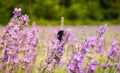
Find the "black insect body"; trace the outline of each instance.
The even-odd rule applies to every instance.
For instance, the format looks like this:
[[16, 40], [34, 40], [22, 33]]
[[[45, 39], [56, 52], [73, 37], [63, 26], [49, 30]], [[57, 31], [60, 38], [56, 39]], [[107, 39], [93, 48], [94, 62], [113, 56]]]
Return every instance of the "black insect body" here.
[[64, 32], [63, 30], [60, 30], [57, 35], [57, 37], [59, 41], [63, 40]]

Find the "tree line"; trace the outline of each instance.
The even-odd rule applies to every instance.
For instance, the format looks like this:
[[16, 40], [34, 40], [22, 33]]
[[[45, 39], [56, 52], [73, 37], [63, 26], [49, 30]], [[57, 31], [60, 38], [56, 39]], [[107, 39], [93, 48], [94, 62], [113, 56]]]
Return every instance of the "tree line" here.
[[63, 15], [66, 19], [71, 20], [80, 20], [78, 19], [82, 20], [89, 19], [97, 21], [101, 21], [110, 20], [120, 19], [120, 0], [0, 0], [0, 24], [6, 24], [12, 16], [13, 15], [12, 12], [15, 7], [19, 7], [22, 8], [23, 12], [24, 13], [28, 14], [31, 19], [37, 19], [54, 20], [59, 20]]

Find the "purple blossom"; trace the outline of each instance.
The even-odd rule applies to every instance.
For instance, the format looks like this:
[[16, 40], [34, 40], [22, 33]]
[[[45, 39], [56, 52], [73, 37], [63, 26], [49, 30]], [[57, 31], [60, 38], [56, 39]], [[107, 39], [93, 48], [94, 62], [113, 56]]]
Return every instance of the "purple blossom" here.
[[22, 15], [22, 19], [25, 25], [29, 20], [27, 15], [26, 15]]
[[21, 13], [22, 9], [20, 8], [15, 8], [13, 12], [14, 13], [14, 17], [17, 17], [21, 15]]
[[98, 39], [100, 40], [96, 40], [95, 51], [96, 52], [100, 53], [101, 55], [103, 53], [104, 49], [104, 45], [105, 39], [101, 37], [101, 38]]
[[101, 37], [106, 30], [107, 30], [107, 26], [106, 25], [104, 26], [100, 26], [97, 32], [97, 37]]
[[81, 54], [85, 55], [87, 52], [89, 47], [90, 47], [88, 42], [86, 42], [80, 46], [79, 49], [81, 53]]
[[88, 45], [94, 47], [96, 43], [96, 42], [95, 38], [91, 37], [89, 38], [86, 39], [86, 41], [90, 44]]
[[89, 64], [87, 73], [94, 73], [94, 71], [95, 71], [98, 64], [97, 65], [97, 61], [92, 61], [90, 65]]
[[119, 51], [118, 53], [119, 47], [118, 49], [118, 44], [117, 40], [114, 40], [111, 47], [108, 49], [108, 51], [107, 55], [110, 60], [115, 60], [118, 55]]
[[[51, 50], [50, 48], [50, 53], [47, 58], [46, 61], [47, 66], [48, 65], [52, 65], [54, 67], [52, 69], [56, 67], [56, 65], [61, 64], [60, 62], [61, 62], [64, 51], [64, 47], [66, 43], [72, 39], [70, 36], [71, 36], [71, 33], [67, 31], [71, 31], [69, 30], [60, 30], [56, 32], [55, 31], [52, 41], [52, 47], [50, 44], [51, 48], [50, 46]], [[44, 69], [48, 68], [46, 67], [46, 65]], [[44, 71], [45, 73], [45, 70]]]
[[28, 58], [24, 58], [24, 62], [29, 63], [30, 61], [30, 59]]
[[90, 64], [91, 71], [92, 69], [94, 71], [96, 69], [97, 63], [98, 62], [94, 61]]
[[68, 67], [68, 72], [71, 73], [79, 73], [80, 71], [80, 67], [82, 66], [84, 59], [85, 56], [83, 55], [79, 52], [76, 54], [75, 54], [73, 59]]
[[120, 63], [117, 63], [117, 72], [120, 73]]
[[73, 29], [69, 28], [67, 29], [66, 29], [64, 33], [63, 40], [65, 42], [70, 42], [72, 40], [73, 36], [72, 31], [71, 30]]
[[[0, 58], [0, 65], [5, 68], [4, 69], [3, 71], [5, 72], [7, 68], [5, 67], [10, 67], [12, 71], [13, 70], [14, 70], [19, 67], [20, 69], [21, 65], [24, 67], [25, 67], [24, 70], [29, 69], [34, 66], [35, 65], [33, 65], [37, 57], [38, 46], [36, 45], [39, 43], [38, 39], [36, 35], [38, 31], [37, 28], [34, 27], [32, 31], [31, 29], [31, 32], [25, 29], [24, 23], [25, 24], [27, 24], [29, 19], [27, 15], [21, 15], [21, 9], [19, 8], [15, 8], [13, 14], [14, 12], [14, 15], [8, 24], [8, 25], [4, 30], [3, 35], [0, 40], [0, 46], [4, 46], [2, 48], [2, 52]], [[31, 64], [29, 63], [30, 61], [31, 63]], [[29, 44], [28, 42], [29, 40]]]
[[5, 73], [12, 73], [10, 71], [6, 71]]
[[107, 64], [102, 64], [103, 69], [105, 69], [109, 66]]
[[36, 46], [38, 43], [38, 39], [33, 39], [31, 42], [33, 46]]

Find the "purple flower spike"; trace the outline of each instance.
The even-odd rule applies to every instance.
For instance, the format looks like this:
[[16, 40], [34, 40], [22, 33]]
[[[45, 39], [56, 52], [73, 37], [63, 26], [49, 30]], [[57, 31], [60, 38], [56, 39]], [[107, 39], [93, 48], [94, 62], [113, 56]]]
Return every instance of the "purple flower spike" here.
[[107, 55], [110, 60], [116, 60], [116, 58], [119, 53], [118, 50], [119, 52], [118, 44], [117, 40], [114, 40], [111, 47], [108, 49], [108, 51]]
[[68, 72], [71, 73], [79, 73], [80, 71], [80, 67], [82, 66], [84, 59], [85, 56], [81, 54], [80, 50], [77, 54], [75, 54], [73, 59], [68, 67]]
[[86, 41], [89, 43], [89, 46], [95, 46], [95, 38], [91, 37], [89, 39], [88, 37]]
[[22, 19], [25, 25], [29, 20], [27, 15], [23, 15], [22, 18]]
[[22, 9], [20, 8], [15, 8], [13, 12], [14, 13], [14, 17], [17, 17], [21, 15], [21, 13]]
[[[14, 14], [14, 16], [13, 16], [8, 24], [8, 26], [4, 29], [3, 36], [1, 36], [0, 41], [0, 47], [1, 51], [0, 54], [1, 52], [0, 59], [0, 64], [3, 69], [4, 72], [8, 73], [9, 73], [9, 71], [7, 72], [7, 68], [11, 68], [11, 72], [15, 70], [17, 68], [24, 67], [24, 70], [28, 72], [26, 69], [29, 69], [34, 66], [35, 65], [33, 65], [37, 57], [38, 53], [37, 54], [38, 48], [37, 44], [39, 43], [38, 39], [36, 35], [38, 31], [37, 28], [32, 28], [34, 29], [30, 31], [26, 30], [24, 24], [25, 26], [28, 22], [28, 16], [26, 15], [21, 15], [21, 10], [23, 9], [19, 8], [15, 8], [13, 12]], [[1, 68], [0, 70], [1, 72]]]
[[120, 63], [117, 64], [117, 69], [118, 73], [120, 73]]
[[29, 58], [24, 58], [24, 62], [29, 63], [30, 62]]
[[100, 26], [98, 31], [97, 32], [97, 36], [100, 37], [101, 37], [106, 30], [107, 30], [107, 26], [106, 25], [104, 26]]
[[92, 62], [88, 67], [87, 73], [94, 73], [94, 71], [95, 71], [98, 64], [97, 65], [97, 61], [92, 61]]
[[18, 13], [22, 11], [22, 9], [20, 8], [15, 8], [13, 12], [14, 13]]
[[93, 61], [90, 65], [91, 70], [95, 71], [93, 70], [95, 70], [97, 65], [97, 61]]

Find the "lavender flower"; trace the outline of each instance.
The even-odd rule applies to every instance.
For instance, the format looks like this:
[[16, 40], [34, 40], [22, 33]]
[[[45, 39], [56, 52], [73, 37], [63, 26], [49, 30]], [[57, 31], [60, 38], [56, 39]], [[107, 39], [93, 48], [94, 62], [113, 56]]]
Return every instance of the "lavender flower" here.
[[114, 40], [111, 47], [109, 49], [107, 54], [108, 58], [108, 59], [112, 60], [116, 60], [117, 57], [119, 53], [118, 51], [119, 50], [118, 45], [118, 44], [117, 40]]
[[109, 66], [107, 64], [102, 64], [103, 69], [105, 69]]
[[117, 66], [117, 73], [120, 73], [120, 63], [118, 63]]
[[28, 19], [28, 16], [26, 15], [22, 15], [22, 19], [25, 25], [29, 20]]
[[22, 9], [20, 8], [15, 8], [13, 12], [14, 13], [14, 17], [20, 16], [21, 14]]
[[[39, 42], [37, 37], [36, 36], [36, 35], [38, 31], [38, 30], [34, 25], [34, 27], [31, 32], [28, 31], [24, 28], [25, 26], [28, 22], [28, 20], [29, 20], [27, 15], [21, 15], [21, 9], [19, 8], [15, 8], [13, 14], [14, 12], [14, 15], [10, 21], [8, 26], [5, 29], [3, 33], [2, 40], [1, 38], [0, 42], [1, 40], [0, 45], [4, 46], [2, 47], [2, 51], [3, 51], [0, 57], [1, 60], [0, 61], [3, 68], [4, 66], [4, 71], [5, 69], [4, 73], [7, 69], [7, 67], [10, 67], [11, 68], [11, 72], [22, 65], [23, 65], [24, 69], [28, 72], [31, 72], [26, 70], [29, 69], [33, 66], [33, 65], [37, 57], [37, 55], [38, 45], [37, 47], [38, 42]], [[22, 59], [21, 57], [22, 55]]]
[[87, 73], [94, 73], [94, 72], [96, 69], [97, 65], [97, 61], [92, 61], [92, 62], [88, 67]]
[[5, 73], [12, 73], [10, 71], [6, 71]]
[[96, 34], [97, 35], [91, 38], [88, 38], [87, 42], [88, 40], [90, 47], [91, 45], [93, 49], [94, 47], [94, 51], [101, 54], [102, 55], [103, 50], [104, 52], [104, 46], [105, 38], [102, 37], [102, 36], [105, 32], [107, 30], [107, 26], [106, 25], [104, 26], [100, 26]]
[[84, 57], [86, 56], [82, 55], [81, 54], [79, 51], [77, 54], [76, 53], [73, 59], [68, 67], [68, 73], [80, 73], [80, 67], [81, 67], [84, 60]]
[[[66, 43], [72, 39], [71, 37], [71, 33], [69, 31], [71, 30], [67, 30], [63, 31], [65, 30], [62, 30], [58, 31], [58, 33], [56, 32], [53, 37], [52, 44], [53, 45], [49, 48], [51, 48], [50, 51], [51, 51], [46, 60], [46, 63], [44, 63], [48, 65], [53, 64], [53, 68], [52, 68], [53, 70], [56, 66], [56, 65], [60, 64], [62, 56], [63, 56], [64, 52], [64, 47]], [[47, 67], [45, 67], [43, 71], [44, 73]]]
[[95, 38], [93, 37], [89, 37], [91, 38], [87, 38], [86, 41], [90, 44], [88, 45], [94, 47], [96, 43], [95, 42]]
[[107, 26], [106, 25], [104, 26], [100, 26], [97, 32], [97, 37], [101, 37], [106, 30], [107, 30]]
[[101, 38], [98, 39], [100, 40], [96, 40], [95, 48], [95, 52], [97, 52], [101, 54], [101, 56], [104, 50], [104, 45], [105, 39], [101, 37]]

